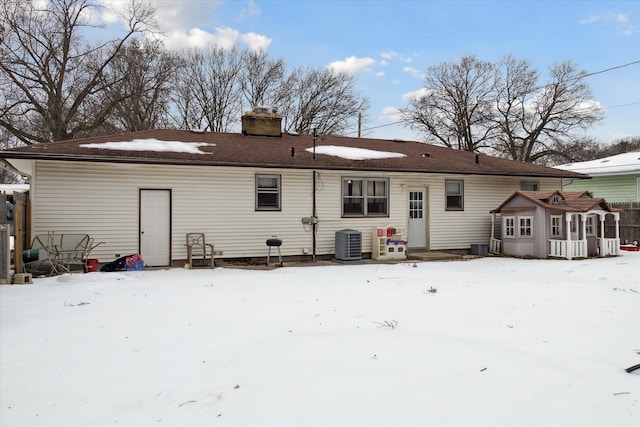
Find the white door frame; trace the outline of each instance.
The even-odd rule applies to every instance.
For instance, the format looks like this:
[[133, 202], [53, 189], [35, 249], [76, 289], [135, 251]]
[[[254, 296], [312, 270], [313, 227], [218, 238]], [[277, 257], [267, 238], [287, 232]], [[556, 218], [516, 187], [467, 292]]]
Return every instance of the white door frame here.
[[[426, 186], [409, 186], [407, 192], [407, 229], [408, 247], [414, 249], [429, 249], [429, 188]], [[411, 198], [411, 193], [420, 191], [423, 195], [422, 200], [421, 212], [416, 212], [414, 205], [414, 210], [412, 213]], [[423, 233], [423, 236], [417, 238], [414, 234], [412, 239], [412, 234], [417, 233]], [[416, 214], [422, 218], [413, 218], [411, 217]], [[422, 223], [414, 223], [416, 220]], [[417, 244], [412, 243], [412, 240], [417, 243]]]
[[[171, 262], [172, 198], [172, 193], [171, 189], [157, 189], [141, 188], [139, 191], [139, 252], [142, 256], [145, 265], [154, 266], [169, 266]], [[143, 194], [157, 193], [155, 194], [164, 193], [169, 197], [167, 197], [168, 206], [166, 206], [166, 213], [169, 217], [159, 218], [159, 224], [164, 228], [159, 235], [157, 228], [150, 230], [144, 230], [150, 226], [143, 223], [145, 211]], [[149, 238], [148, 233], [156, 231], [156, 238], [152, 243], [147, 240], [142, 241]], [[164, 209], [158, 209], [157, 205], [151, 207], [153, 214], [160, 214]], [[151, 249], [147, 249], [147, 244], [152, 244]], [[154, 227], [156, 222], [154, 217], [153, 223]]]

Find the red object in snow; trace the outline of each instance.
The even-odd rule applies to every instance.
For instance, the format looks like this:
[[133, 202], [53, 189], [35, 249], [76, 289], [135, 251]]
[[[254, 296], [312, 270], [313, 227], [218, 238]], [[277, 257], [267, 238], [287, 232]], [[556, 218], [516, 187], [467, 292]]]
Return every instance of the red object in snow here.
[[84, 259], [83, 261], [84, 265], [83, 269], [85, 273], [92, 272], [97, 272], [98, 270], [98, 259]]

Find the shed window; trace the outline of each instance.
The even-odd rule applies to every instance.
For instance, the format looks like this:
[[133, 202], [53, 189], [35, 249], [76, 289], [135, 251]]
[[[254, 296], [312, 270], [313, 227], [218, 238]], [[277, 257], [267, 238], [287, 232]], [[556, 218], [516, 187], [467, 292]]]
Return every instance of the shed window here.
[[255, 209], [260, 211], [264, 210], [275, 211], [281, 210], [281, 175], [255, 175]]
[[388, 179], [372, 178], [342, 178], [342, 217], [357, 217], [368, 216], [381, 217], [388, 216], [388, 205], [389, 193], [388, 191], [389, 183]]
[[519, 237], [532, 237], [533, 235], [533, 217], [519, 217], [519, 224], [518, 233]]
[[561, 237], [562, 235], [562, 216], [560, 215], [551, 215], [550, 220], [551, 218], [551, 236], [554, 237]]
[[588, 215], [586, 218], [586, 222], [585, 227], [587, 236], [595, 236], [595, 230], [594, 226], [595, 222], [594, 217], [593, 215]]
[[515, 218], [511, 216], [512, 217], [504, 217], [503, 220], [503, 236], [506, 238], [511, 238], [515, 237]]
[[446, 204], [446, 210], [464, 210], [464, 180], [445, 180]]

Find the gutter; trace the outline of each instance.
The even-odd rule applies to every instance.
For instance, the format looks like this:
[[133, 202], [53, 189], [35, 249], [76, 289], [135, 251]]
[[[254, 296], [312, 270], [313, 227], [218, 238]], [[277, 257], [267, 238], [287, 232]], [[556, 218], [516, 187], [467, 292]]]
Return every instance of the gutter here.
[[360, 171], [375, 172], [400, 173], [406, 172], [411, 173], [438, 174], [495, 176], [513, 176], [539, 178], [567, 178], [590, 179], [590, 176], [575, 172], [560, 170], [560, 174], [554, 175], [513, 171], [509, 172], [496, 172], [472, 170], [455, 170], [445, 169], [431, 170], [407, 168], [399, 168], [343, 165], [331, 166], [323, 166], [319, 168], [317, 164], [300, 165], [265, 163], [251, 163], [239, 164], [235, 162], [221, 161], [217, 162], [193, 160], [183, 161], [160, 159], [156, 158], [152, 159], [147, 158], [119, 156], [108, 157], [91, 155], [63, 154], [50, 153], [44, 154], [37, 154], [18, 152], [0, 151], [0, 159], [16, 159], [58, 161], [92, 162], [101, 163], [146, 164], [185, 166], [203, 166], [267, 168], [314, 170]]

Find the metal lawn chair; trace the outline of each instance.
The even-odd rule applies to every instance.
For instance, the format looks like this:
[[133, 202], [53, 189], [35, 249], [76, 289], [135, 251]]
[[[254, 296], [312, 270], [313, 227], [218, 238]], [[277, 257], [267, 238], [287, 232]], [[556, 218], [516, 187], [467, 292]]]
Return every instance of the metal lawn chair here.
[[[214, 251], [214, 245], [205, 243], [205, 233], [186, 233], [187, 261], [190, 267], [207, 266], [214, 268], [215, 264]], [[194, 265], [194, 261], [198, 264], [200, 265]]]

